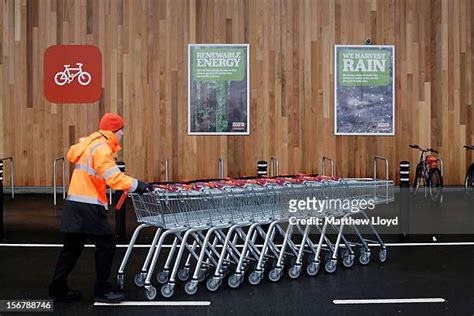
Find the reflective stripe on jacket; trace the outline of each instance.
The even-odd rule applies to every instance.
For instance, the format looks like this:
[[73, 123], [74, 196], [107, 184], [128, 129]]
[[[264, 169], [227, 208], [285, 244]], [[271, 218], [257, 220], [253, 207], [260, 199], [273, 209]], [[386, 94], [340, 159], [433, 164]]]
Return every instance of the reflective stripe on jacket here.
[[71, 146], [67, 155], [68, 160], [76, 165], [73, 172], [69, 187], [67, 200], [91, 204], [100, 205], [108, 209], [108, 203], [106, 191], [106, 185], [116, 190], [125, 190], [132, 192], [136, 190], [138, 184], [137, 180], [128, 176], [121, 172], [115, 162], [113, 155], [121, 149], [116, 137], [113, 132], [101, 130], [79, 140], [78, 144]]

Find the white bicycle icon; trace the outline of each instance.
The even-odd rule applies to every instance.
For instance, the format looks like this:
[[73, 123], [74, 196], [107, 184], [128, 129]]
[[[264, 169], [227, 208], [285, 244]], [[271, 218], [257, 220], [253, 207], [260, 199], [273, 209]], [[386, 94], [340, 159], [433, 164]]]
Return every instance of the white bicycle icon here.
[[57, 85], [62, 86], [71, 83], [77, 76], [79, 82], [82, 86], [86, 86], [90, 83], [92, 78], [89, 73], [82, 70], [83, 63], [76, 63], [77, 67], [75, 68], [70, 68], [70, 65], [64, 65], [64, 71], [56, 73], [54, 80]]

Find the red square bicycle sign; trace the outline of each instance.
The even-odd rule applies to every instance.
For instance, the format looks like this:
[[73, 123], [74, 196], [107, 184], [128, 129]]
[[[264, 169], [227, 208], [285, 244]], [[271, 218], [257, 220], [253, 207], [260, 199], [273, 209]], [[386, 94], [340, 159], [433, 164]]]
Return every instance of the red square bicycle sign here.
[[100, 99], [102, 91], [102, 55], [98, 47], [91, 45], [55, 45], [47, 48], [44, 54], [44, 93], [47, 100], [53, 103], [93, 103]]

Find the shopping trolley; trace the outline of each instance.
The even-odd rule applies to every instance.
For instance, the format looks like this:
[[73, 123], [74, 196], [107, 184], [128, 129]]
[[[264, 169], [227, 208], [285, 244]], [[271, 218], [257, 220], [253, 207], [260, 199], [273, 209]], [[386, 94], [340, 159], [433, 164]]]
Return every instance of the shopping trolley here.
[[[123, 270], [139, 231], [146, 227], [156, 227], [156, 232], [141, 271], [135, 278], [135, 285], [145, 287], [146, 297], [151, 300], [156, 297], [157, 292], [151, 281], [166, 236], [175, 236], [162, 271], [157, 275], [163, 297], [173, 296], [177, 280], [185, 282], [185, 292], [190, 295], [197, 293], [198, 285], [208, 277], [206, 284], [208, 290], [215, 291], [221, 286], [225, 277], [234, 269], [228, 280], [228, 285], [236, 289], [243, 281], [252, 261], [255, 267], [248, 277], [250, 284], [257, 285], [263, 280], [267, 264], [272, 260], [274, 267], [268, 272], [269, 279], [275, 282], [280, 279], [288, 255], [293, 260], [288, 272], [291, 279], [300, 277], [305, 256], [309, 256], [306, 273], [312, 277], [318, 273], [322, 251], [326, 253], [326, 272], [334, 273], [340, 251], [344, 266], [350, 267], [354, 264], [355, 252], [352, 247], [359, 247], [361, 251], [359, 261], [366, 265], [370, 258], [369, 241], [363, 237], [356, 225], [333, 224], [327, 218], [346, 218], [358, 216], [368, 217], [365, 211], [348, 211], [338, 207], [326, 206], [316, 211], [303, 211], [293, 214], [288, 211], [290, 200], [303, 200], [308, 198], [327, 199], [373, 199], [375, 204], [393, 202], [393, 182], [367, 179], [343, 179], [335, 177], [323, 177], [312, 175], [301, 175], [259, 179], [236, 179], [196, 181], [189, 183], [156, 186], [154, 192], [142, 194], [130, 194], [140, 225], [135, 230], [118, 274], [123, 286]], [[289, 219], [307, 219], [312, 217], [324, 219], [323, 224], [316, 225], [292, 224]], [[383, 263], [386, 259], [386, 248], [376, 230], [371, 226], [373, 232], [381, 247], [379, 257]], [[357, 241], [349, 241], [344, 234], [345, 226], [350, 226], [357, 236]], [[310, 227], [316, 227], [319, 238], [313, 242]], [[331, 229], [338, 236], [332, 244], [329, 233]], [[281, 246], [276, 243], [277, 238], [284, 238]], [[300, 232], [301, 238], [297, 240], [295, 232]]]

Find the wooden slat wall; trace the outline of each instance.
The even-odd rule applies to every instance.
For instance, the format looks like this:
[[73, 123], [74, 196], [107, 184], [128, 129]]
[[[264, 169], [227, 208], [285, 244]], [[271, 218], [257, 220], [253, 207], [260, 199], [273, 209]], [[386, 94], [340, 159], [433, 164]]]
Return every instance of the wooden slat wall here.
[[[125, 160], [130, 174], [149, 181], [164, 179], [164, 166], [159, 162], [169, 158], [172, 180], [217, 176], [217, 157], [225, 158], [227, 174], [231, 176], [254, 175], [257, 160], [279, 157], [280, 173], [319, 172], [323, 154], [336, 160], [337, 174], [343, 176], [370, 176], [372, 172], [372, 157], [377, 154], [390, 159], [390, 178], [396, 178], [398, 161], [407, 159], [414, 162], [418, 154], [408, 148], [408, 144], [417, 143], [439, 149], [445, 162], [446, 184], [461, 184], [467, 164], [474, 158], [463, 150], [462, 144], [474, 142], [473, 84], [474, 38], [474, 0], [146, 0], [1, 0], [0, 5], [1, 32], [0, 87], [0, 155], [14, 155], [16, 165], [16, 184], [20, 186], [37, 186], [52, 185], [52, 159], [67, 152], [68, 146], [95, 129], [100, 116], [107, 110], [123, 114], [127, 124], [121, 157]], [[251, 77], [251, 135], [247, 137], [187, 136], [187, 43], [250, 43]], [[396, 44], [396, 137], [334, 137], [333, 132], [333, 48], [334, 44], [361, 44], [366, 36], [371, 36], [375, 44]], [[43, 96], [43, 55], [46, 48], [55, 44], [95, 44], [101, 49], [103, 56], [103, 95], [99, 103], [87, 105], [50, 104]]]

